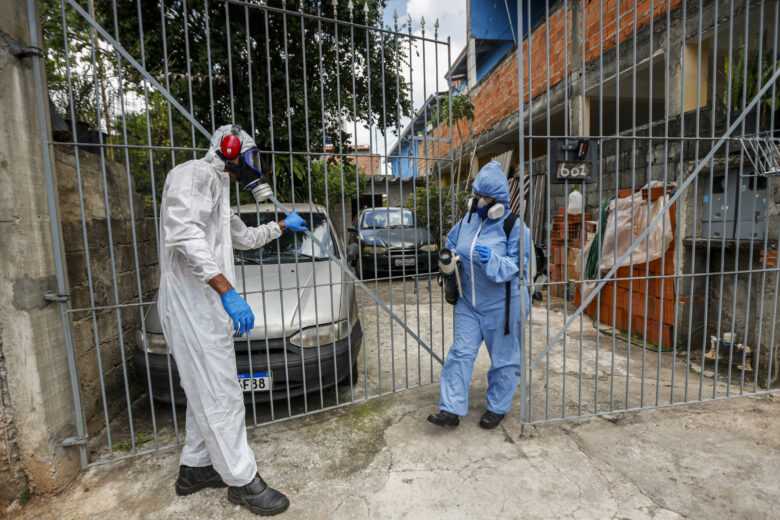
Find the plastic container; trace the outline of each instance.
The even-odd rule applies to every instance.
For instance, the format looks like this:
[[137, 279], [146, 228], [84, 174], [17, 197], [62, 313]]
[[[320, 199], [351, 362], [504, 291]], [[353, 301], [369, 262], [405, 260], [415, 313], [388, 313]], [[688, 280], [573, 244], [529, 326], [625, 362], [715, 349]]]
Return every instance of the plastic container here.
[[572, 214], [579, 214], [583, 213], [583, 205], [582, 196], [580, 192], [575, 188], [570, 194], [568, 198], [568, 202], [567, 213]]

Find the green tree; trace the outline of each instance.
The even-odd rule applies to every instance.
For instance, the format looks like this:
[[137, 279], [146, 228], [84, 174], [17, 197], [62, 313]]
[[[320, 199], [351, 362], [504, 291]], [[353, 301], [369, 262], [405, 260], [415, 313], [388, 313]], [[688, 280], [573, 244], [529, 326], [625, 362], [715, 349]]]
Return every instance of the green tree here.
[[[264, 155], [263, 171], [276, 173], [278, 178], [292, 177], [297, 192], [302, 170], [308, 172], [307, 154], [323, 152], [327, 142], [349, 144], [351, 138], [345, 130], [353, 120], [383, 128], [395, 128], [402, 117], [410, 115], [409, 85], [400, 73], [398, 64], [406, 59], [404, 42], [386, 33], [299, 16], [295, 11], [279, 12], [282, 7], [349, 21], [349, 2], [338, 2], [335, 13], [333, 3], [310, 0], [295, 3], [278, 0], [268, 1], [269, 8], [229, 4], [220, 1], [170, 0], [112, 2], [108, 0], [90, 0], [88, 9], [94, 9], [94, 17], [140, 64], [144, 58], [148, 72], [168, 90], [207, 130], [233, 120], [253, 135], [260, 149], [277, 153]], [[127, 105], [125, 119], [131, 120], [133, 144], [160, 146], [207, 146], [207, 141], [165, 102], [151, 101], [148, 111], [163, 121], [166, 132], [157, 132], [149, 143], [144, 128], [145, 95], [156, 96], [145, 79], [125, 60], [117, 61], [117, 55], [106, 41], [98, 38], [96, 47], [91, 44], [95, 34], [74, 10], [66, 5], [72, 84], [84, 86], [82, 94], [73, 92], [74, 104], [79, 106], [76, 116], [112, 134], [113, 143], [118, 141], [122, 126], [118, 95], [122, 89]], [[41, 10], [50, 92], [59, 111], [67, 116], [70, 108], [60, 0], [41, 0]], [[371, 26], [381, 26], [380, 7], [385, 7], [385, 0], [366, 0], [367, 16], [361, 3], [354, 13], [354, 21]], [[95, 119], [96, 103], [109, 106], [100, 122]], [[92, 65], [92, 49], [96, 52], [97, 72]], [[92, 80], [96, 73], [100, 89]]]
[[404, 202], [405, 207], [413, 211], [419, 225], [427, 226], [431, 234], [441, 247], [446, 242], [446, 235], [465, 213], [469, 192], [460, 192], [456, 194], [452, 192], [441, 190], [435, 183], [430, 185], [416, 188], [415, 192], [409, 194]]
[[447, 97], [441, 97], [433, 111], [431, 119], [428, 123], [435, 126], [439, 123], [449, 125], [450, 109], [452, 110], [452, 122], [456, 129], [460, 140], [459, 153], [455, 175], [456, 186], [460, 177], [460, 169], [463, 153], [464, 144], [465, 145], [458, 121], [465, 119], [471, 122], [474, 118], [474, 107], [469, 95], [464, 93]]

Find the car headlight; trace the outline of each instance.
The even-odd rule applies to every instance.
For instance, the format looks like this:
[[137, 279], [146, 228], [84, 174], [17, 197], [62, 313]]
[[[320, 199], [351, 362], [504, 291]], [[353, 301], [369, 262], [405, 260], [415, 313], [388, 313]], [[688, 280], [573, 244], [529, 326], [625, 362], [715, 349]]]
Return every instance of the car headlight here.
[[367, 254], [383, 254], [387, 252], [387, 248], [379, 246], [367, 246], [363, 247], [363, 252]]
[[420, 247], [420, 250], [423, 251], [430, 252], [428, 251], [433, 252], [438, 250], [438, 245], [436, 244], [427, 244]]
[[150, 354], [159, 355], [166, 355], [168, 352], [168, 348], [163, 334], [159, 333], [153, 333], [147, 332], [145, 346], [142, 337], [142, 332], [137, 330], [136, 337], [136, 343], [139, 349]]
[[319, 345], [324, 345], [336, 342], [345, 338], [349, 335], [350, 329], [348, 322], [345, 320], [334, 323], [329, 323], [305, 328], [294, 335], [288, 340], [295, 346], [306, 348], [316, 347]]

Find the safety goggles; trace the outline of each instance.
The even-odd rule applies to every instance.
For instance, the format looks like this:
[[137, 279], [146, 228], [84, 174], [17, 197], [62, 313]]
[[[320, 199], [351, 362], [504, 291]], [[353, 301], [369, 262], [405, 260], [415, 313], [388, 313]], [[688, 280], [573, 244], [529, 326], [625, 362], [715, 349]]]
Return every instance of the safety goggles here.
[[262, 176], [261, 165], [261, 156], [260, 151], [256, 148], [252, 148], [243, 154], [243, 159], [244, 163], [257, 173], [258, 176]]
[[493, 202], [495, 199], [496, 198], [487, 195], [483, 195], [475, 192], [472, 192], [473, 196], [478, 199], [485, 199], [489, 202]]

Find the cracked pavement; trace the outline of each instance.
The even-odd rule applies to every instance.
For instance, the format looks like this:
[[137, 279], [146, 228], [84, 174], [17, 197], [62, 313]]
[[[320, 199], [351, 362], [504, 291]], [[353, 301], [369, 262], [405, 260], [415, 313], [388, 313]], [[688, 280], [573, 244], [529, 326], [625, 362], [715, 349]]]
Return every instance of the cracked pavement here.
[[[249, 429], [248, 437], [265, 480], [291, 497], [292, 506], [278, 518], [390, 519], [555, 518], [774, 518], [780, 492], [780, 396], [773, 394], [520, 427], [517, 393], [514, 409], [496, 430], [486, 431], [477, 425], [483, 411], [489, 358], [483, 348], [474, 369], [468, 414], [457, 428], [443, 429], [426, 422], [427, 415], [437, 410], [439, 385], [425, 383], [438, 377], [438, 368], [428, 369], [428, 359], [416, 357], [417, 346], [405, 349], [399, 335], [394, 349], [382, 342], [388, 335], [366, 337], [367, 368], [355, 388], [355, 399], [360, 399], [366, 383], [370, 393], [422, 382], [423, 386], [320, 413]], [[227, 502], [224, 489], [208, 489], [187, 497], [176, 497], [173, 486], [180, 447], [88, 469], [59, 497], [33, 497], [22, 507], [18, 503], [5, 512], [8, 518], [104, 519], [109, 515], [130, 519], [164, 519], [255, 518], [251, 513]], [[576, 343], [570, 338], [565, 356], [559, 348], [549, 360], [549, 376], [543, 362], [536, 371], [531, 396], [535, 420], [549, 411], [551, 420], [569, 414], [608, 408], [611, 398], [618, 405], [653, 405], [659, 388], [662, 399], [699, 392], [700, 374], [692, 375], [689, 388], [684, 364], [675, 366], [670, 353], [663, 360], [647, 353], [648, 379], [640, 380], [641, 357], [632, 353], [630, 371], [622, 345], [614, 346], [610, 337], [601, 335], [601, 355], [594, 355], [595, 333], [591, 329]], [[436, 345], [448, 340], [449, 315], [443, 328], [436, 324], [442, 308], [426, 302], [419, 322]], [[534, 306], [534, 351], [544, 343], [544, 327], [563, 321], [560, 311], [549, 316]], [[366, 331], [392, 326], [366, 311]], [[715, 382], [703, 378], [706, 396]], [[669, 390], [670, 376], [676, 374], [678, 383]], [[373, 365], [381, 352], [382, 364]], [[720, 395], [725, 387], [715, 385]]]

